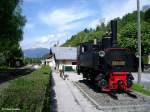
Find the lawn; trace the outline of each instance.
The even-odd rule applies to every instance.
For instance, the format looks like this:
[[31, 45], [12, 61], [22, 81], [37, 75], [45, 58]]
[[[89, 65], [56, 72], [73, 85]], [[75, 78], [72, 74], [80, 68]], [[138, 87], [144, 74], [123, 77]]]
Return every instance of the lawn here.
[[144, 86], [140, 84], [135, 83], [134, 85], [133, 83], [132, 89], [135, 91], [142, 93], [142, 94], [150, 96], [150, 90], [144, 88]]
[[17, 110], [21, 110], [18, 112], [40, 112], [45, 108], [43, 104], [45, 104], [45, 102], [48, 96], [44, 96], [47, 94], [46, 92], [49, 86], [50, 82], [50, 80], [51, 72], [49, 67], [43, 67], [40, 69], [35, 71], [30, 74], [16, 79], [9, 82], [10, 83], [8, 87], [1, 91], [0, 96], [0, 111], [3, 110], [12, 109]]

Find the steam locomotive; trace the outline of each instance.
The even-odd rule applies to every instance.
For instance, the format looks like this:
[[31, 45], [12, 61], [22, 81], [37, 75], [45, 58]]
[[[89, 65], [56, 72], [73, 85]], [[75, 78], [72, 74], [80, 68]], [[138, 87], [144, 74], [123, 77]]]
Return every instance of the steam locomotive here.
[[106, 35], [105, 36], [102, 40], [98, 41], [96, 40], [83, 43], [80, 44], [77, 49], [77, 70], [78, 74], [82, 73], [84, 78], [88, 79], [95, 83], [100, 89], [102, 91], [122, 90], [127, 91], [128, 89], [129, 91], [132, 86], [134, 78], [133, 77], [131, 73], [131, 72], [136, 71], [137, 71], [138, 65], [138, 60], [134, 53], [129, 50], [130, 49], [122, 48], [118, 47], [117, 42], [117, 22], [118, 21], [115, 20], [111, 21], [111, 33]]

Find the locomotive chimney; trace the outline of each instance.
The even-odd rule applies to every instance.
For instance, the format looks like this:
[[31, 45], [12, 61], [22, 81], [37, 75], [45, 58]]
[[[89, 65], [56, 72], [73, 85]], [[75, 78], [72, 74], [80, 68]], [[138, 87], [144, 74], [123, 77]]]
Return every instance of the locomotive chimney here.
[[111, 33], [112, 41], [112, 46], [115, 47], [117, 46], [117, 20], [112, 20], [111, 23], [111, 31], [112, 35]]

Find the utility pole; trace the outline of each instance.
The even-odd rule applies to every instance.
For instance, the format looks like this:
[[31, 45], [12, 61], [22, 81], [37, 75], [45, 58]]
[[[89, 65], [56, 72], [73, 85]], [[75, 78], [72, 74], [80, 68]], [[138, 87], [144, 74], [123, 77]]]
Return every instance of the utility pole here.
[[138, 38], [138, 50], [139, 58], [139, 62], [138, 75], [138, 83], [142, 82], [141, 81], [141, 24], [140, 20], [141, 22], [140, 17], [140, 0], [137, 0], [137, 24]]

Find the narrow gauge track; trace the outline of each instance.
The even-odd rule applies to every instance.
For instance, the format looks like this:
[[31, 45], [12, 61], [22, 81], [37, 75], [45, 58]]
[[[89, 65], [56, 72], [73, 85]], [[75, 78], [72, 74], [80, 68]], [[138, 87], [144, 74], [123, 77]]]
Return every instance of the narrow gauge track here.
[[150, 97], [139, 95], [141, 94], [135, 93], [133, 94], [136, 95], [137, 98], [132, 97], [132, 93], [131, 95], [127, 93], [115, 94], [117, 95], [117, 99], [111, 97], [111, 95], [105, 93], [101, 93], [93, 86], [88, 82], [86, 81], [80, 81], [78, 82], [73, 82], [73, 83], [83, 94], [86, 98], [92, 102], [92, 103], [97, 109], [102, 110], [105, 112], [150, 112]]
[[[119, 93], [121, 94], [125, 94], [129, 97], [134, 98], [136, 99], [137, 97], [136, 93], [135, 93], [131, 91], [123, 91]], [[116, 100], [118, 100], [118, 97], [116, 93], [118, 92], [113, 91], [115, 92], [111, 91], [113, 92], [109, 92], [108, 95], [111, 95], [109, 96]]]
[[1, 84], [10, 80], [12, 80], [25, 75], [29, 74], [35, 70], [35, 69], [28, 67], [29, 68], [25, 67], [27, 68], [23, 67], [25, 68], [21, 67], [23, 68], [18, 68], [13, 70], [10, 72], [3, 72], [5, 73], [1, 72], [0, 73], [0, 84]]

